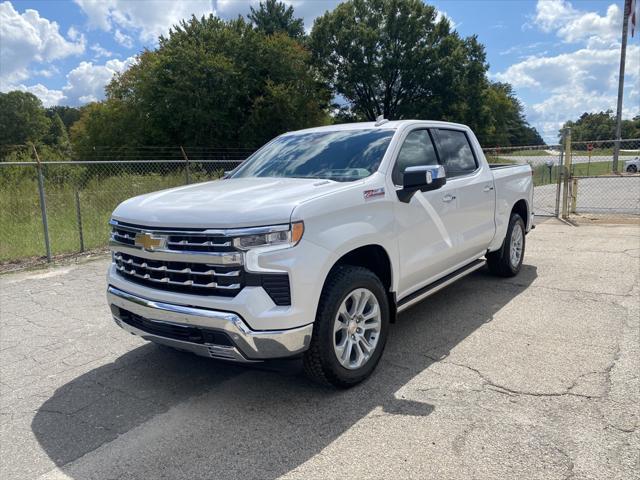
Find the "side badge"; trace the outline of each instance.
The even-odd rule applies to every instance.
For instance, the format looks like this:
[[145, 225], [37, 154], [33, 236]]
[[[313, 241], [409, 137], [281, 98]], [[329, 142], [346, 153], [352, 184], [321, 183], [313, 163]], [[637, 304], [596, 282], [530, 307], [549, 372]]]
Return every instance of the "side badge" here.
[[365, 200], [373, 199], [379, 197], [384, 197], [385, 195], [385, 191], [384, 187], [373, 189], [364, 191], [363, 194]]

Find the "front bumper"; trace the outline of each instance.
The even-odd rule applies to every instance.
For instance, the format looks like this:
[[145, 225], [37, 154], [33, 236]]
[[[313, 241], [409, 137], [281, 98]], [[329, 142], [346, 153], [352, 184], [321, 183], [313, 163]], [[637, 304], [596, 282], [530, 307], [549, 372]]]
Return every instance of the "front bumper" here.
[[310, 343], [313, 325], [309, 324], [300, 327], [283, 330], [251, 330], [241, 317], [235, 313], [211, 309], [180, 305], [151, 300], [122, 290], [113, 286], [108, 286], [107, 297], [116, 323], [123, 329], [150, 341], [193, 352], [202, 356], [242, 362], [252, 362], [294, 356], [306, 350]]

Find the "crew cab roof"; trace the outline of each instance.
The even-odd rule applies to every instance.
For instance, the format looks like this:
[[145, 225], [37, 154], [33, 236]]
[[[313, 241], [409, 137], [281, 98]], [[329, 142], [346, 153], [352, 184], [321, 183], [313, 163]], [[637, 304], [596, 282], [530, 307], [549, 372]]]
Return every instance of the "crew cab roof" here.
[[283, 135], [291, 135], [321, 132], [354, 130], [377, 129], [383, 129], [394, 130], [411, 125], [421, 124], [431, 127], [446, 127], [469, 128], [464, 125], [456, 123], [430, 120], [406, 120], [387, 121], [379, 125], [374, 122], [361, 122], [338, 124], [324, 126], [288, 132]]

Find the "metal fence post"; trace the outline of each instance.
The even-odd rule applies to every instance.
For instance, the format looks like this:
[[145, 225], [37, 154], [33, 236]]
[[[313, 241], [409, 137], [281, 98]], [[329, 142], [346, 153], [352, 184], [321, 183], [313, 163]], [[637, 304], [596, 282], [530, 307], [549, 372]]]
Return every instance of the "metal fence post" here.
[[85, 248], [84, 245], [83, 230], [82, 217], [80, 203], [80, 197], [79, 192], [77, 189], [75, 192], [75, 196], [76, 216], [78, 228], [80, 247], [80, 252], [84, 252]]
[[559, 218], [560, 216], [560, 207], [561, 185], [563, 176], [564, 156], [564, 146], [565, 148], [564, 139], [564, 135], [559, 156], [559, 161], [558, 166], [556, 170], [556, 183], [555, 210], [555, 216]]
[[185, 172], [186, 184], [190, 184], [190, 178], [189, 163], [189, 159], [183, 147], [181, 145], [180, 148], [182, 154], [185, 161]]
[[567, 127], [565, 137], [565, 158], [563, 172], [563, 187], [562, 218], [566, 220], [569, 215], [569, 183], [572, 159], [571, 146], [571, 129]]
[[37, 150], [34, 144], [31, 144], [36, 161], [37, 169], [37, 176], [39, 196], [41, 211], [41, 216], [43, 225], [45, 246], [47, 261], [51, 262], [52, 258], [50, 241], [48, 223], [45, 192], [44, 189], [44, 181], [42, 171], [42, 167]]
[[576, 177], [572, 177], [571, 194], [571, 207], [570, 212], [574, 214], [576, 213], [577, 201], [578, 184], [578, 180]]

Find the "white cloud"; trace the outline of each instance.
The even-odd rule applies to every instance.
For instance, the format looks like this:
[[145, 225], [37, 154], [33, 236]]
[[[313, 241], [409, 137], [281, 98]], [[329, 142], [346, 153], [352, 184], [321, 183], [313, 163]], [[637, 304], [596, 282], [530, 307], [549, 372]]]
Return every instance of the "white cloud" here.
[[442, 18], [446, 18], [449, 22], [451, 27], [451, 31], [452, 30], [461, 25], [456, 23], [450, 15], [446, 12], [442, 10], [436, 10], [436, 22], [439, 22]]
[[81, 39], [82, 38], [82, 34], [73, 26], [72, 26], [68, 29], [67, 34], [67, 36], [72, 40], [76, 41]]
[[[611, 4], [603, 16], [596, 12], [579, 10], [566, 0], [539, 0], [536, 6], [536, 12], [529, 27], [536, 27], [544, 32], [558, 37], [566, 45], [577, 44], [575, 50], [564, 53], [549, 55], [543, 52], [528, 56], [499, 73], [492, 75], [494, 79], [511, 83], [521, 95], [537, 99], [526, 104], [527, 119], [536, 127], [547, 141], [556, 141], [558, 129], [565, 121], [577, 119], [582, 113], [616, 109], [622, 16], [620, 8], [615, 4]], [[627, 118], [639, 114], [638, 99], [640, 95], [640, 45], [630, 43], [627, 52], [623, 116]], [[527, 53], [527, 49], [516, 46], [502, 53]]]
[[35, 70], [30, 73], [34, 75], [46, 78], [51, 78], [55, 75], [59, 75], [60, 71], [57, 67], [53, 66], [50, 66], [50, 67], [38, 70]]
[[112, 57], [114, 53], [104, 48], [100, 45], [96, 43], [96, 44], [91, 45], [90, 48], [94, 53], [94, 59], [98, 59], [103, 57], [108, 58]]
[[26, 86], [22, 84], [12, 86], [11, 90], [18, 90], [32, 93], [38, 97], [42, 101], [44, 106], [47, 107], [58, 105], [64, 97], [62, 90], [52, 90], [39, 83], [31, 86]]
[[123, 61], [116, 59], [109, 60], [104, 65], [96, 65], [92, 62], [83, 61], [74, 69], [67, 74], [67, 84], [62, 88], [65, 98], [65, 103], [69, 105], [77, 105], [100, 100], [104, 98], [104, 88], [116, 73], [121, 73], [135, 63], [135, 57], [130, 57]]
[[74, 0], [87, 16], [91, 27], [97, 28], [107, 31], [115, 30], [120, 40], [116, 39], [119, 43], [127, 40], [125, 32], [135, 33], [142, 42], [156, 44], [158, 35], [167, 33], [169, 28], [192, 15], [200, 16], [215, 13], [212, 0], [183, 0], [179, 1], [157, 0], [136, 1], [118, 0]]
[[572, 43], [587, 40], [610, 43], [619, 39], [622, 25], [622, 14], [619, 7], [615, 4], [611, 4], [608, 8], [606, 14], [602, 16], [595, 12], [582, 11], [577, 9], [569, 2], [565, 0], [539, 0], [536, 6], [536, 12], [533, 22], [543, 31], [548, 33], [553, 32], [564, 41]]
[[124, 71], [136, 62], [136, 57], [131, 57], [124, 60], [112, 59], [103, 64], [95, 64], [91, 62], [83, 61], [75, 68], [68, 73], [66, 85], [61, 90], [49, 89], [41, 84], [27, 86], [21, 83], [12, 85], [8, 90], [18, 90], [31, 92], [40, 98], [45, 106], [49, 106], [61, 104], [75, 106], [103, 99], [105, 95], [105, 87], [111, 80], [116, 73], [120, 73]]
[[12, 85], [27, 79], [29, 75], [28, 66], [33, 63], [47, 63], [73, 55], [82, 54], [85, 49], [85, 41], [83, 36], [66, 39], [60, 34], [58, 24], [40, 16], [37, 10], [27, 9], [21, 14], [15, 10], [11, 2], [6, 1], [0, 4], [0, 63], [2, 67], [0, 74], [0, 90], [6, 90]]
[[[617, 95], [619, 56], [619, 48], [596, 49], [587, 47], [572, 52], [548, 57], [532, 56], [507, 68], [504, 72], [494, 75], [494, 79], [511, 83], [516, 88], [527, 89], [548, 93], [544, 99], [528, 106], [527, 111], [530, 122], [539, 127], [544, 137], [555, 137], [559, 126], [567, 120], [576, 118], [584, 112], [600, 111], [615, 108]], [[629, 45], [627, 53], [627, 67], [625, 77], [625, 106], [624, 117], [630, 117], [638, 113], [637, 97], [640, 92], [640, 45]]]
[[126, 34], [125, 34], [118, 29], [116, 29], [114, 34], [114, 38], [117, 43], [126, 48], [132, 48], [133, 46], [133, 41], [132, 37]]

